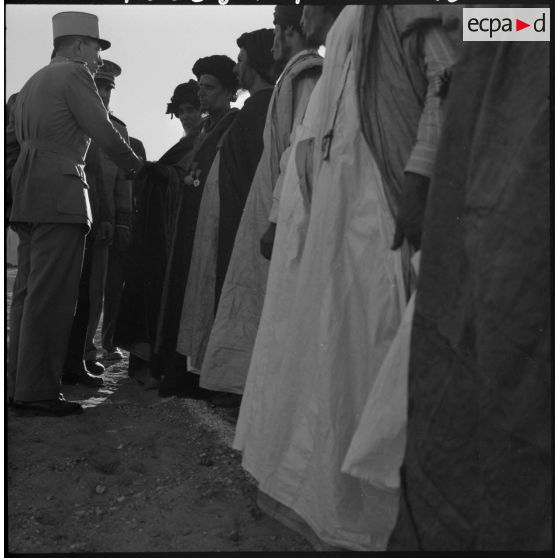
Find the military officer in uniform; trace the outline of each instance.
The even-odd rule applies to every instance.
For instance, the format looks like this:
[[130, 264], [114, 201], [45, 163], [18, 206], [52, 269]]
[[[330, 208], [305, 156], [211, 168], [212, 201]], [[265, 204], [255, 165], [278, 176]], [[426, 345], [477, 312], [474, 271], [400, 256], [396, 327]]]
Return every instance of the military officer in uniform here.
[[[131, 184], [124, 175], [124, 171], [114, 164], [102, 150], [97, 142], [93, 141], [87, 153], [85, 170], [88, 183], [91, 209], [93, 217], [93, 226], [86, 239], [85, 251], [79, 289], [78, 302], [72, 328], [62, 382], [68, 384], [78, 383], [92, 387], [100, 387], [104, 382], [100, 376], [105, 370], [104, 366], [97, 361], [97, 352], [94, 343], [94, 337], [101, 313], [110, 248], [114, 245], [121, 250], [129, 245], [132, 204]], [[121, 68], [115, 63], [105, 59], [102, 66], [93, 77], [105, 108], [109, 110], [111, 94], [115, 86], [115, 78], [121, 74]], [[109, 118], [122, 137], [129, 143], [128, 131], [125, 124], [109, 112]]]
[[[113, 339], [117, 321], [124, 284], [124, 263], [125, 255], [131, 243], [132, 196], [131, 183], [116, 179], [114, 184], [113, 209], [116, 218], [115, 223], [114, 239], [108, 250], [108, 259], [104, 292], [102, 338], [103, 357], [109, 361], [121, 360], [123, 356], [119, 349], [115, 347]], [[110, 101], [111, 91], [107, 82], [102, 83], [96, 79], [97, 84], [107, 108]], [[125, 123], [110, 114], [116, 128], [128, 137]], [[109, 162], [107, 167], [116, 170], [113, 164]], [[95, 328], [99, 321], [97, 317]]]
[[[94, 336], [100, 319], [104, 297], [103, 346], [105, 359], [107, 356], [107, 347], [105, 341], [109, 330], [111, 343], [116, 316], [111, 316], [111, 307], [118, 309], [119, 294], [122, 289], [123, 277], [120, 260], [129, 247], [131, 240], [132, 200], [132, 189], [130, 181], [126, 180], [121, 170], [101, 152], [102, 181], [106, 195], [106, 211], [113, 228], [112, 242], [107, 243], [99, 238], [99, 243], [104, 245], [104, 253], [100, 253], [100, 248], [94, 251], [91, 281], [91, 310], [87, 335], [85, 359], [89, 369], [91, 361], [96, 360], [97, 349], [94, 343]], [[115, 78], [121, 74], [121, 68], [115, 63], [105, 60], [103, 66], [96, 74], [95, 82], [113, 125], [132, 147], [136, 153], [145, 159], [145, 151], [143, 146], [134, 145], [128, 135], [126, 124], [112, 113], [109, 108], [112, 93], [116, 84]], [[123, 357], [116, 347], [107, 360], [118, 360]]]
[[53, 17], [55, 55], [49, 64], [34, 74], [22, 88], [11, 112], [6, 137], [6, 150], [20, 149], [12, 174], [13, 203], [10, 220], [19, 236], [17, 287], [14, 291], [10, 320], [8, 396], [15, 407], [23, 412], [60, 416], [83, 412], [79, 404], [66, 401], [59, 392], [60, 384], [77, 297], [86, 234], [92, 221], [84, 169], [85, 157], [92, 138], [132, 178], [141, 170], [143, 163], [113, 126], [96, 88], [92, 75], [102, 66], [101, 51], [110, 47], [110, 42], [100, 38], [97, 15], [80, 12], [62, 12]]

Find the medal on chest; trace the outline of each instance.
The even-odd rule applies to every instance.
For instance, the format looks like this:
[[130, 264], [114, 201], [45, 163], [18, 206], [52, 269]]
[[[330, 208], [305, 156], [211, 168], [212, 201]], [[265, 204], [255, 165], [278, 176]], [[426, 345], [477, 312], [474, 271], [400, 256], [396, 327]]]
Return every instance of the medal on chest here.
[[201, 169], [196, 169], [194, 173], [194, 177], [193, 184], [194, 187], [199, 187], [201, 183], [200, 179], [199, 178], [201, 173]]
[[184, 179], [184, 183], [195, 187], [199, 187], [201, 183], [200, 178], [201, 173], [201, 169], [197, 168], [193, 168], [190, 172]]

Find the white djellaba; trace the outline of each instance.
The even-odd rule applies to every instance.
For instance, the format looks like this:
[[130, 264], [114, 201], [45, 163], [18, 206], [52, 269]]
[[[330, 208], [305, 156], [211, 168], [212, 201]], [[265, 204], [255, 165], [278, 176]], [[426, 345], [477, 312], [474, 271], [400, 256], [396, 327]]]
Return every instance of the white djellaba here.
[[[289, 163], [288, 179], [295, 182], [284, 187], [265, 304], [247, 381], [233, 446], [243, 452], [243, 466], [257, 479], [260, 491], [298, 514], [325, 544], [355, 550], [384, 550], [397, 516], [398, 490], [383, 489], [341, 472], [342, 464], [379, 371], [400, 324], [406, 303], [400, 255], [390, 249], [395, 227], [384, 194], [381, 176], [361, 131], [352, 54], [362, 6], [346, 6], [329, 32], [326, 44], [326, 57], [320, 87], [309, 103], [300, 139], [317, 125], [307, 119], [316, 118], [319, 124], [314, 161], [312, 202], [307, 227], [296, 199], [300, 176], [296, 173], [296, 147]], [[333, 131], [327, 159], [322, 151], [322, 139], [329, 130]]]
[[[407, 424], [408, 378], [411, 343], [411, 335], [416, 295], [416, 290], [412, 295], [406, 308], [399, 328], [372, 388], [357, 428], [350, 445], [341, 470], [383, 489], [395, 490], [400, 488], [400, 468], [403, 464], [405, 451]], [[418, 276], [420, 261], [420, 252], [416, 252], [411, 261]]]

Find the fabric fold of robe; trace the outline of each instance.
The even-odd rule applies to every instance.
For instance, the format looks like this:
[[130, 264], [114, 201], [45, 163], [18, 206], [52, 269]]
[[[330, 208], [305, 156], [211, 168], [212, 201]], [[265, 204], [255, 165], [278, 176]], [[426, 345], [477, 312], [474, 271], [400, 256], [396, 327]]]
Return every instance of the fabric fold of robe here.
[[133, 217], [132, 230], [132, 243], [126, 257], [125, 282], [114, 340], [115, 345], [123, 348], [145, 360], [150, 359], [155, 339], [165, 272], [178, 211], [178, 201], [182, 187], [180, 178], [183, 174], [182, 165], [188, 165], [188, 157], [192, 155], [200, 131], [199, 127], [194, 129], [168, 150], [158, 161], [169, 169], [169, 177], [165, 180], [158, 180], [152, 177], [147, 178], [134, 185], [134, 204], [136, 211]]
[[[363, 411], [357, 428], [354, 434], [342, 467], [342, 472], [352, 475], [380, 488], [396, 490], [400, 488], [400, 468], [403, 462], [406, 439], [408, 388], [408, 373], [412, 319], [414, 314], [416, 291], [412, 295], [406, 308], [400, 325], [396, 335], [382, 364]], [[420, 251], [414, 254], [412, 261], [414, 272], [418, 275]]]
[[[323, 78], [322, 126], [326, 126], [335, 111], [328, 159], [321, 157], [314, 174], [310, 216], [293, 299], [293, 312], [289, 315], [281, 361], [267, 387], [276, 397], [270, 398], [266, 416], [259, 426], [250, 418], [257, 411], [258, 394], [244, 393], [233, 447], [243, 452], [243, 465], [258, 481], [260, 490], [301, 517], [326, 545], [355, 550], [380, 550], [386, 547], [397, 513], [397, 494], [375, 487], [341, 472], [342, 463], [377, 374], [396, 333], [406, 303], [400, 257], [390, 249], [395, 226], [384, 193], [382, 178], [360, 129], [353, 55], [358, 41], [358, 24], [363, 11], [361, 6], [346, 6], [328, 33]], [[252, 435], [256, 428], [268, 435]], [[319, 140], [325, 135], [321, 126]]]
[[176, 352], [189, 357], [194, 372], [200, 369], [214, 315], [217, 261], [218, 247], [217, 249], [219, 221], [219, 186], [218, 182], [220, 159], [219, 151], [214, 160], [206, 180], [199, 208], [199, 214], [192, 251], [190, 270], [187, 278], [178, 333]]
[[303, 191], [307, 188], [306, 179], [307, 160], [316, 157], [322, 158], [318, 141], [310, 144], [317, 149], [306, 150], [310, 140], [318, 136], [323, 113], [323, 99], [324, 93], [323, 76], [318, 81], [311, 95], [302, 124], [297, 127], [295, 138], [285, 172], [273, 250], [262, 313], [255, 341], [243, 398], [245, 402], [237, 424], [235, 442], [239, 448], [245, 448], [254, 457], [249, 469], [259, 481], [259, 471], [273, 454], [270, 447], [275, 443], [270, 434], [279, 417], [272, 413], [276, 398], [283, 388], [284, 378], [279, 374], [292, 313], [298, 310], [293, 306], [300, 263], [304, 247], [309, 216], [309, 205], [305, 203]]
[[246, 100], [233, 126], [225, 138], [221, 152], [221, 164], [219, 168], [219, 199], [220, 209], [218, 243], [217, 268], [216, 301], [218, 302], [225, 278], [242, 214], [263, 150], [263, 133], [266, 121], [268, 109], [274, 88], [270, 87], [259, 91]]
[[505, 42], [501, 43], [466, 43], [455, 68], [445, 105], [446, 117], [425, 215], [420, 270], [412, 331], [409, 377], [409, 412], [399, 517], [389, 545], [392, 550], [551, 550], [553, 543], [553, 465], [551, 333], [551, 268], [550, 95], [550, 44], [541, 42]]
[[[176, 221], [165, 274], [155, 341], [152, 373], [157, 377], [186, 371], [176, 369], [181, 365], [176, 352], [177, 339], [184, 298], [184, 292], [188, 274], [200, 202], [206, 180], [217, 150], [217, 146], [222, 136], [232, 124], [239, 109], [230, 109], [214, 123], [206, 122], [200, 134], [198, 143], [192, 156], [188, 158], [189, 166], [181, 166], [185, 171], [181, 173], [181, 188]], [[189, 185], [183, 180], [187, 177], [191, 178]]]
[[228, 132], [223, 136], [220, 147], [209, 174], [201, 201], [189, 275], [187, 281], [177, 346], [178, 353], [190, 356], [193, 367], [201, 369], [202, 364], [217, 305], [241, 215], [263, 148], [263, 132], [267, 109], [273, 91], [270, 87], [259, 91], [247, 99]]
[[[360, 25], [361, 42], [355, 57], [358, 83], [358, 98], [363, 134], [376, 160], [384, 181], [385, 193], [393, 218], [397, 217], [404, 177], [404, 169], [416, 141], [416, 132], [424, 106], [427, 82], [423, 66], [416, 54], [421, 52], [420, 34], [413, 31], [437, 22], [448, 30], [455, 43], [461, 40], [461, 34], [457, 39], [456, 32], [461, 33], [460, 7], [448, 6], [369, 6], [364, 10]], [[408, 297], [417, 284], [410, 261], [412, 250], [406, 241], [401, 250], [401, 254]]]

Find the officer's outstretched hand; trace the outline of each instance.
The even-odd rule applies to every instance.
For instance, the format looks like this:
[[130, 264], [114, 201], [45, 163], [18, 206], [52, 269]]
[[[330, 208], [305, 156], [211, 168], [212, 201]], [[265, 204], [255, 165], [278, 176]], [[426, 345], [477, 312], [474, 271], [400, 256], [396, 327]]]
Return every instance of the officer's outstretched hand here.
[[158, 181], [163, 181], [168, 180], [169, 174], [168, 167], [165, 165], [158, 162], [145, 162], [146, 174], [151, 178]]
[[416, 251], [420, 249], [422, 229], [428, 191], [429, 178], [415, 173], [408, 172], [405, 175], [399, 211], [396, 218], [396, 228], [392, 247], [392, 251], [400, 248], [406, 238]]
[[268, 260], [271, 260], [273, 246], [276, 229], [276, 223], [270, 222], [268, 228], [262, 236], [260, 240], [260, 251], [263, 257]]
[[142, 165], [138, 172], [136, 174], [134, 178], [135, 180], [139, 180], [144, 179], [147, 175], [148, 165], [151, 163], [144, 161], [142, 161]]

